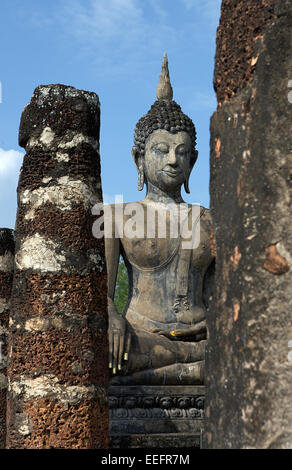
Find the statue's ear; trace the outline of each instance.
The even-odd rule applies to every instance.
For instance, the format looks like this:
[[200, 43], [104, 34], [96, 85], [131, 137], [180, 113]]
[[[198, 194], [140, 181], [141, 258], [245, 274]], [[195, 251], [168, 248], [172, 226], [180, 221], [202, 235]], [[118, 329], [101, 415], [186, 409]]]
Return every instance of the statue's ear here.
[[132, 156], [138, 172], [138, 189], [139, 191], [143, 190], [144, 186], [144, 171], [143, 167], [142, 158], [138, 151], [137, 147], [134, 146], [132, 149]]
[[138, 148], [135, 146], [133, 146], [132, 149], [132, 157], [136, 166], [138, 171], [139, 171], [139, 168], [141, 168], [141, 158], [139, 154]]
[[184, 183], [184, 188], [187, 194], [191, 193], [190, 192], [189, 187], [189, 178], [194, 165], [196, 163], [198, 156], [198, 152], [199, 151], [195, 150], [192, 152], [192, 156], [191, 156], [189, 169], [187, 174], [186, 179]]
[[193, 167], [197, 160], [198, 156], [198, 152], [199, 151], [195, 150], [194, 149], [193, 154], [191, 158], [191, 163], [190, 161], [191, 170], [189, 171], [192, 171]]

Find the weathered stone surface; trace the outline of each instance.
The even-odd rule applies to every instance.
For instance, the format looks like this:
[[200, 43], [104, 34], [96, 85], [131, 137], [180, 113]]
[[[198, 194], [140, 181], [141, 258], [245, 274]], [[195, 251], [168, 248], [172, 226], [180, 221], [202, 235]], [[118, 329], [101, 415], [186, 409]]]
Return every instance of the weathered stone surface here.
[[11, 436], [15, 441], [19, 439], [19, 433], [22, 437], [23, 447], [30, 449], [43, 449], [54, 448], [73, 449], [82, 448], [86, 449], [95, 448], [106, 448], [108, 445], [108, 436], [104, 431], [108, 424], [108, 415], [107, 406], [101, 402], [100, 397], [95, 397], [95, 399], [84, 399], [78, 403], [62, 403], [57, 399], [44, 397], [44, 398], [26, 400], [23, 408], [23, 412], [19, 413], [15, 409], [15, 427], [11, 432]]
[[226, 101], [232, 100], [237, 93], [253, 78], [257, 60], [256, 49], [256, 41], [260, 38], [268, 24], [275, 18], [275, 0], [259, 0], [255, 1], [237, 0], [223, 0], [222, 5], [220, 23], [217, 32], [214, 83], [214, 87], [216, 92], [219, 105]]
[[5, 229], [0, 229], [0, 448], [5, 448], [6, 430], [7, 380], [7, 345], [8, 325], [10, 301], [13, 280], [14, 260], [14, 237], [13, 230], [3, 228]]
[[108, 447], [108, 416], [107, 395], [108, 373], [107, 308], [106, 292], [107, 282], [103, 240], [96, 240], [92, 234], [93, 219], [91, 213], [93, 205], [102, 201], [99, 149], [99, 101], [96, 94], [61, 85], [48, 85], [36, 88], [31, 101], [24, 109], [20, 123], [19, 142], [26, 150], [18, 187], [18, 208], [16, 229], [15, 275], [13, 287], [10, 323], [8, 370], [9, 380], [8, 388], [7, 443], [8, 448], [91, 448]]
[[[215, 83], [218, 78], [221, 88], [217, 88], [218, 102], [222, 104], [211, 119], [211, 207], [215, 229], [216, 251], [216, 289], [212, 305], [207, 316], [209, 339], [206, 355], [206, 421], [205, 448], [292, 448], [292, 364], [288, 357], [289, 350], [288, 343], [292, 340], [291, 257], [291, 183], [292, 143], [291, 139], [292, 105], [288, 99], [288, 83], [292, 76], [292, 3], [286, 0], [240, 2], [231, 0], [222, 3], [222, 16], [217, 45]], [[234, 41], [234, 33], [244, 21], [246, 28], [258, 28], [259, 38], [255, 41], [254, 35], [244, 34], [241, 39], [241, 49], [236, 52], [232, 48], [226, 57], [227, 45]], [[234, 72], [234, 62], [237, 57], [243, 65], [241, 77]], [[217, 65], [226, 59], [224, 71]], [[253, 57], [253, 66], [248, 60]]]

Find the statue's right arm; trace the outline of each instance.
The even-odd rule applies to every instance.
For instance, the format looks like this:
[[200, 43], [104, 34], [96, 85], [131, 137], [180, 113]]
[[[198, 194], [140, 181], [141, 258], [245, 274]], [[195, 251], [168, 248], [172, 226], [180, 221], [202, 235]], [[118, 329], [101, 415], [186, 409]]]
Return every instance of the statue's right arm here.
[[123, 360], [128, 360], [128, 357], [130, 345], [130, 336], [126, 328], [126, 321], [124, 317], [117, 312], [114, 302], [114, 298], [118, 269], [120, 254], [120, 242], [119, 238], [111, 237], [113, 238], [105, 238], [105, 251], [107, 268], [108, 282], [108, 304], [109, 326], [108, 334], [109, 344], [109, 366], [112, 370], [113, 374], [115, 374], [117, 370], [121, 370]]

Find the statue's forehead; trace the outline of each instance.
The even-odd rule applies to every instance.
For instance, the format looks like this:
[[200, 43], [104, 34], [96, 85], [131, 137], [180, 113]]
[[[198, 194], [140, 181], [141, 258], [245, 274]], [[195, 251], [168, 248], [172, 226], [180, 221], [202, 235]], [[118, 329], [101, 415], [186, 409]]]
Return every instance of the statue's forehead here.
[[182, 132], [172, 133], [163, 129], [160, 129], [156, 130], [150, 134], [146, 141], [146, 145], [153, 144], [161, 142], [169, 143], [178, 145], [181, 144], [191, 143], [191, 141], [190, 137], [187, 132], [181, 131]]

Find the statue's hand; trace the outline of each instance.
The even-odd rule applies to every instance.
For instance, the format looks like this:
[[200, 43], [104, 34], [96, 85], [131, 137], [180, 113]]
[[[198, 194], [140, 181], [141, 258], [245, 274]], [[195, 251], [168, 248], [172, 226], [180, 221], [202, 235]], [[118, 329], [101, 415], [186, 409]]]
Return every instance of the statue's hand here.
[[177, 339], [183, 338], [194, 337], [198, 336], [201, 338], [202, 334], [206, 334], [206, 321], [204, 320], [197, 323], [189, 326], [189, 327], [177, 330], [172, 331], [171, 334], [174, 338], [179, 338]]
[[127, 329], [127, 323], [124, 317], [123, 317], [118, 313], [112, 300], [109, 298], [109, 327], [108, 331], [109, 343], [109, 366], [112, 370], [113, 374], [116, 374], [117, 370], [121, 372], [123, 362], [128, 360], [130, 346], [131, 336]]
[[187, 338], [194, 337], [198, 336], [198, 340], [200, 338], [201, 340], [202, 336], [206, 334], [206, 321], [204, 320], [194, 324], [187, 326], [189, 327], [178, 329], [180, 330], [167, 331], [161, 330], [155, 332], [166, 337], [172, 340], [181, 340]]

